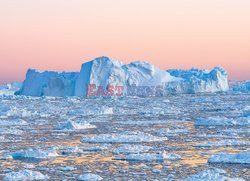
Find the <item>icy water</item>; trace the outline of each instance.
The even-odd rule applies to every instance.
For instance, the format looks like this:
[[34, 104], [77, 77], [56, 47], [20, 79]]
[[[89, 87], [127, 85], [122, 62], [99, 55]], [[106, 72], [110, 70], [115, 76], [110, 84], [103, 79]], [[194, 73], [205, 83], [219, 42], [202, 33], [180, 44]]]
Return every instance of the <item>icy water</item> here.
[[[199, 172], [211, 168], [219, 168], [225, 170], [228, 177], [240, 177], [250, 181], [250, 164], [227, 164], [223, 163], [213, 164], [207, 162], [211, 155], [217, 153], [238, 153], [250, 150], [250, 131], [249, 126], [250, 94], [214, 94], [202, 95], [170, 95], [166, 97], [154, 98], [148, 98], [90, 99], [75, 97], [62, 98], [46, 97], [39, 98], [33, 97], [0, 97], [0, 181], [9, 172], [27, 169], [40, 172], [48, 176], [50, 180], [76, 180], [79, 175], [86, 173], [94, 173], [107, 180], [181, 180]], [[194, 122], [200, 118], [208, 119], [212, 117], [222, 121], [222, 125], [209, 125], [199, 126]], [[223, 120], [233, 120], [227, 122], [223, 125]], [[34, 150], [27, 151], [30, 147]], [[18, 152], [16, 158], [14, 152]]]

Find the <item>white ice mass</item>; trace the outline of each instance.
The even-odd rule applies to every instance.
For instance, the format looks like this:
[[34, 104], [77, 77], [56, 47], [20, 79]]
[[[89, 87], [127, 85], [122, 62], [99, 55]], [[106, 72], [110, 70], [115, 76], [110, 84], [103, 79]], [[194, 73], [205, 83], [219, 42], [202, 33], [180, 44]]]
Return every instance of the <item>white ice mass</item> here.
[[226, 173], [227, 172], [221, 169], [207, 169], [209, 170], [205, 170], [200, 172], [185, 179], [183, 180], [186, 181], [244, 181], [244, 179], [240, 178], [231, 178], [227, 176], [225, 176]]
[[24, 170], [16, 172], [11, 172], [7, 174], [6, 175], [3, 180], [6, 181], [25, 181], [42, 180], [48, 180], [49, 178], [48, 176], [44, 175], [41, 173], [37, 171], [27, 170]]
[[250, 151], [246, 151], [248, 152], [243, 152], [234, 154], [222, 153], [216, 154], [211, 156], [208, 161], [210, 163], [216, 163], [233, 164], [250, 164]]
[[[194, 69], [188, 70], [182, 70], [176, 69], [164, 71], [153, 65], [146, 62], [140, 61], [133, 62], [129, 64], [122, 64], [121, 62], [105, 57], [100, 57], [82, 65], [80, 73], [72, 72], [67, 73], [65, 72], [59, 72], [45, 71], [43, 72], [31, 69], [27, 70], [26, 78], [20, 90], [15, 93], [19, 95], [36, 96], [87, 96], [87, 85], [95, 83], [96, 87], [101, 86], [106, 90], [107, 86], [123, 86], [124, 90], [122, 90], [123, 95], [142, 96], [147, 96], [162, 95], [170, 93], [188, 93], [211, 92], [219, 92], [228, 90], [227, 72], [221, 68], [217, 67], [210, 71]], [[114, 89], [115, 95], [118, 90]]]
[[95, 174], [89, 173], [85, 173], [87, 174], [80, 175], [77, 180], [80, 181], [100, 181], [104, 179], [100, 176]]

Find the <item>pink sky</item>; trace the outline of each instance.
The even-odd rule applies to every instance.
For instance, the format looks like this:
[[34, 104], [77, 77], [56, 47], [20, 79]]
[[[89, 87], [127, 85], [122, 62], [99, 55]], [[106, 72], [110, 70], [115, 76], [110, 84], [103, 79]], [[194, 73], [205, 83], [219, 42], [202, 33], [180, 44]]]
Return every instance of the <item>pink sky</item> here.
[[163, 69], [176, 68], [211, 68], [215, 66], [222, 66], [228, 71], [230, 79], [237, 80], [250, 79], [250, 0], [244, 0], [21, 0], [1, 0], [0, 6], [0, 83], [15, 81], [22, 81], [25, 77], [26, 70], [31, 67], [44, 70], [79, 71], [81, 64], [96, 57], [104, 55], [126, 62], [137, 60], [145, 60], [158, 66]]

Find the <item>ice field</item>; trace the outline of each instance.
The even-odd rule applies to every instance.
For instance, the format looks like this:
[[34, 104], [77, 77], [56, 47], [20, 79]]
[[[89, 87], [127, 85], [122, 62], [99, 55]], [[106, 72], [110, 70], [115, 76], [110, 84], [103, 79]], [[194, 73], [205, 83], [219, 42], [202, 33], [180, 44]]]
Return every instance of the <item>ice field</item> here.
[[151, 97], [147, 98], [139, 97], [99, 98], [69, 97], [37, 97], [15, 96], [0, 96], [0, 180], [24, 180], [28, 178], [34, 180], [156, 180], [250, 180], [250, 93], [228, 93], [200, 94], [188, 94], [170, 95], [163, 97]]

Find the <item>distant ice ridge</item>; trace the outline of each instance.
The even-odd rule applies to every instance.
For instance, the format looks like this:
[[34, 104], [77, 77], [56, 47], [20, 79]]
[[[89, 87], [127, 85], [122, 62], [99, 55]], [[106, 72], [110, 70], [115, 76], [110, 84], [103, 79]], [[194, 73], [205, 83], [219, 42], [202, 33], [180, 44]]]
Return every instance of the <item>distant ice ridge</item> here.
[[232, 82], [230, 87], [230, 91], [242, 93], [249, 93], [250, 91], [250, 80], [245, 80], [247, 81], [240, 81]]
[[49, 178], [48, 176], [44, 175], [41, 173], [37, 171], [27, 170], [24, 170], [16, 172], [11, 172], [7, 174], [6, 175], [3, 180], [6, 181], [25, 181], [42, 180], [48, 180]]
[[166, 71], [169, 72], [171, 76], [182, 78], [182, 80], [180, 81], [169, 82], [166, 87], [166, 88], [168, 92], [181, 93], [192, 93], [211, 92], [209, 93], [228, 91], [229, 89], [227, 76], [227, 72], [223, 69], [219, 67], [215, 67], [214, 69], [210, 71], [206, 70], [192, 69], [188, 70], [172, 69]]
[[[228, 91], [228, 86], [227, 75], [226, 71], [221, 68], [217, 67], [210, 71], [194, 69], [188, 70], [181, 70], [175, 69], [164, 71], [153, 65], [143, 61], [138, 61], [127, 64], [122, 64], [121, 62], [105, 57], [99, 57], [82, 65], [80, 73], [72, 72], [68, 73], [64, 72], [55, 72], [47, 71], [43, 72], [31, 69], [29, 69], [22, 87], [16, 94], [31, 96], [87, 96], [87, 85], [102, 86], [105, 91], [106, 91], [107, 86], [123, 86], [122, 95], [129, 96], [162, 96], [171, 93], [186, 93], [215, 92]], [[114, 89], [115, 95], [118, 90]]]
[[211, 156], [211, 158], [209, 158], [208, 162], [211, 163], [216, 163], [233, 164], [250, 164], [250, 151], [246, 151], [248, 152], [243, 152], [234, 154], [222, 153], [216, 154]]
[[12, 83], [11, 83], [0, 85], [0, 96], [10, 96], [14, 95], [14, 93], [20, 89], [22, 85], [23, 84], [18, 82], [14, 82]]
[[58, 155], [55, 149], [53, 149], [55, 148], [46, 150], [40, 149], [33, 149], [31, 148], [27, 150], [22, 150], [12, 153], [12, 158], [16, 160], [29, 159], [47, 159], [52, 158], [58, 156]]
[[66, 72], [40, 71], [32, 69], [29, 69], [26, 74], [26, 78], [20, 90], [15, 93], [15, 94], [19, 95], [34, 96], [73, 96], [74, 94], [75, 81], [77, 77], [78, 73], [74, 72]]

